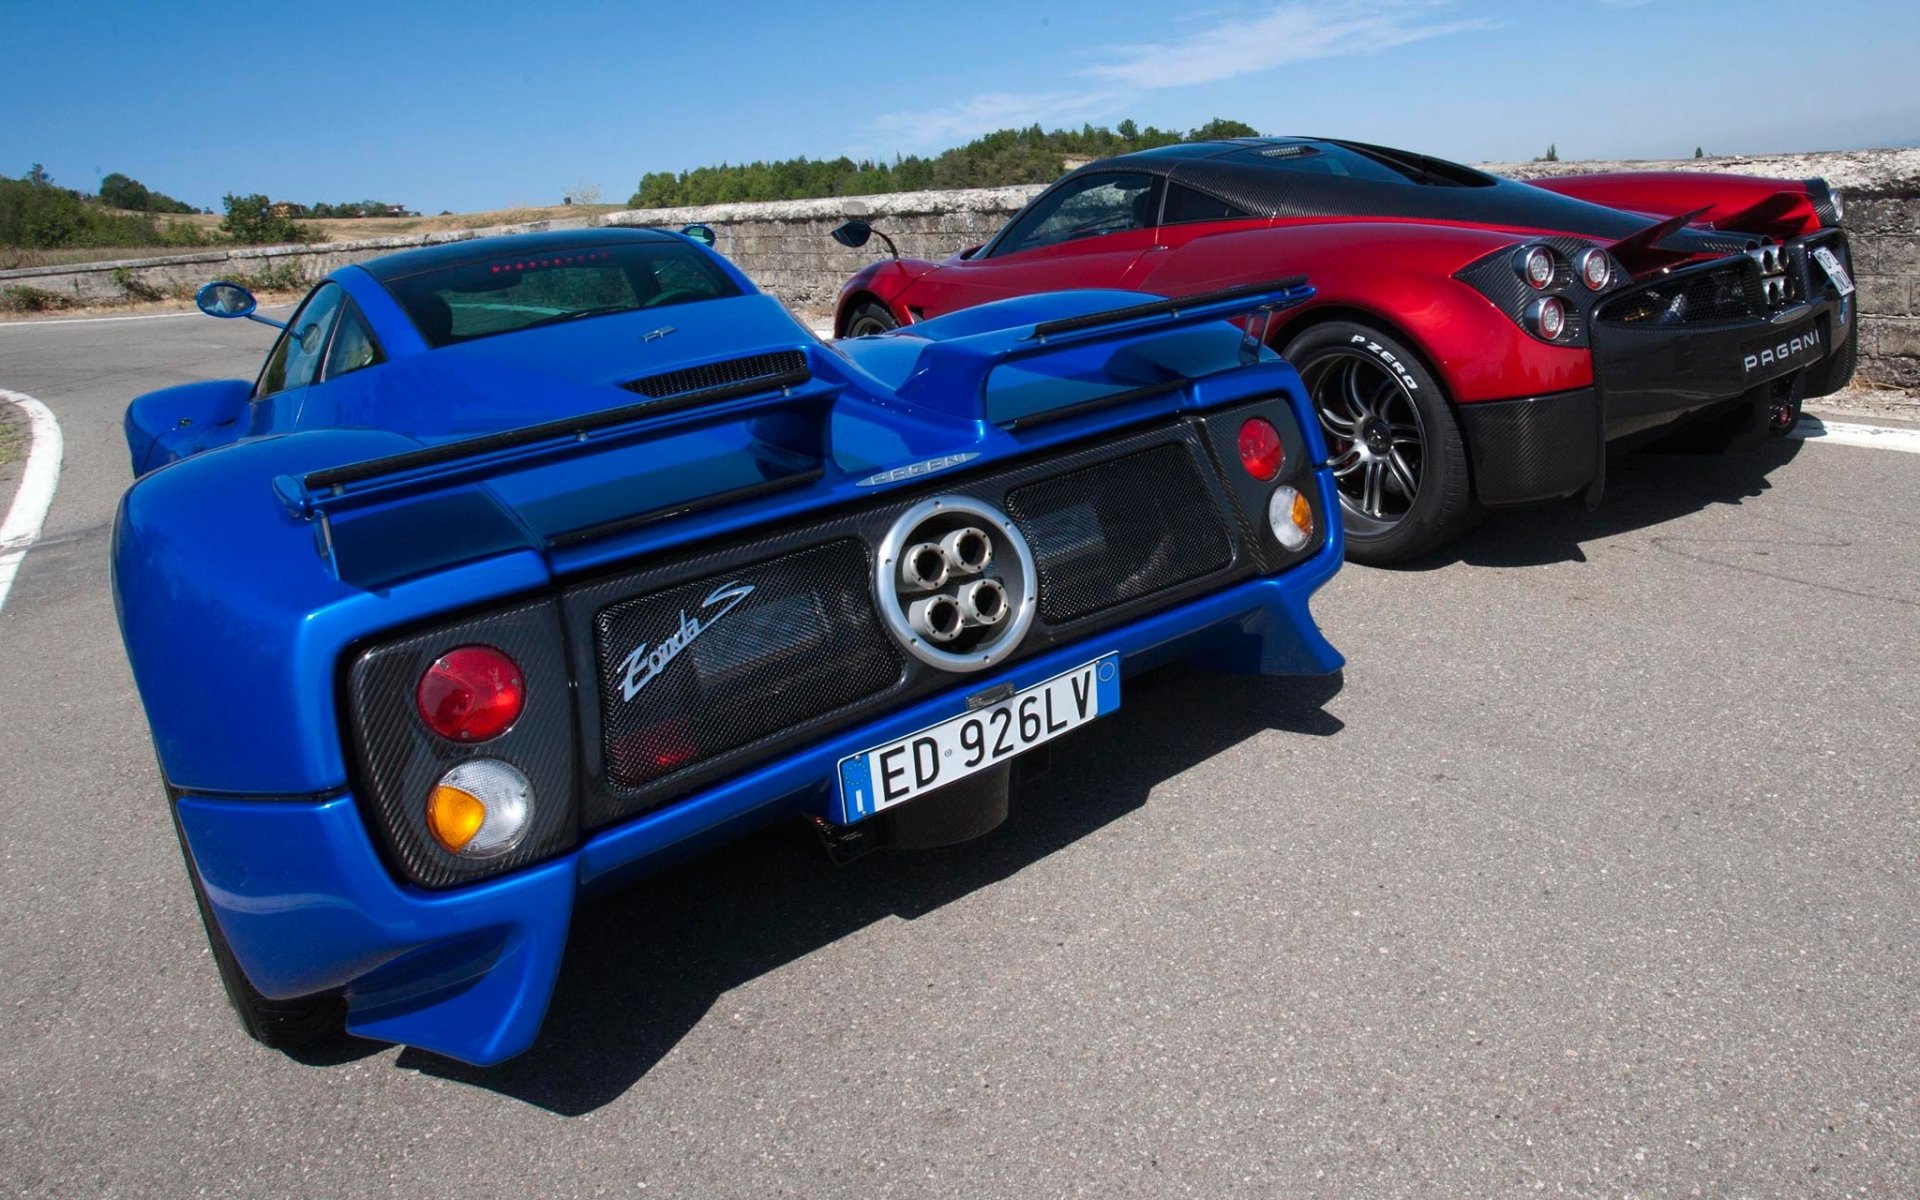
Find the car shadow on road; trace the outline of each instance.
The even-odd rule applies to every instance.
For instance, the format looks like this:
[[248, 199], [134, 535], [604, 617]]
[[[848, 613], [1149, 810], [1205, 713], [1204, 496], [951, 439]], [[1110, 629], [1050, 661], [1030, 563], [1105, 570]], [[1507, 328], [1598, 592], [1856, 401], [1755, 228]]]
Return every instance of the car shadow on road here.
[[1753, 452], [1722, 455], [1673, 453], [1650, 449], [1610, 455], [1605, 493], [1599, 509], [1589, 512], [1576, 500], [1490, 511], [1482, 524], [1458, 542], [1402, 565], [1405, 570], [1430, 570], [1461, 562], [1474, 566], [1519, 567], [1587, 560], [1581, 544], [1626, 532], [1657, 526], [1719, 504], [1739, 504], [1763, 495], [1772, 488], [1769, 475], [1799, 455], [1806, 442], [1797, 438], [1772, 439]]
[[582, 907], [576, 914], [557, 990], [538, 1041], [528, 1053], [495, 1068], [480, 1069], [409, 1048], [396, 1065], [494, 1091], [562, 1115], [584, 1115], [618, 1098], [679, 1042], [726, 992], [885, 918], [915, 919], [1026, 868], [1146, 804], [1156, 785], [1248, 738], [1270, 729], [1325, 738], [1343, 728], [1323, 707], [1341, 690], [1342, 676], [1294, 678], [1224, 677], [1173, 666], [1130, 681], [1122, 720], [1100, 722], [1064, 740], [1052, 754], [1053, 770], [1017, 788], [1009, 821], [982, 839], [943, 850], [877, 853], [838, 869], [821, 853], [810, 832], [796, 823], [765, 830]]

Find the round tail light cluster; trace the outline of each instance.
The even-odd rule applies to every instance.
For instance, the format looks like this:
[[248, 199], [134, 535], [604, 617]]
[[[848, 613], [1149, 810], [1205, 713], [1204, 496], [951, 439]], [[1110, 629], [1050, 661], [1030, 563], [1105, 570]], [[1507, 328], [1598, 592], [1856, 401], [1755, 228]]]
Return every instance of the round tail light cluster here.
[[1252, 478], [1264, 482], [1274, 479], [1282, 469], [1285, 460], [1284, 447], [1278, 432], [1270, 422], [1260, 417], [1251, 417], [1244, 422], [1238, 431], [1237, 450], [1243, 467]]
[[1529, 285], [1537, 290], [1546, 288], [1553, 282], [1557, 269], [1558, 259], [1551, 249], [1541, 246], [1534, 246], [1523, 249], [1516, 261], [1516, 268]]
[[1548, 296], [1534, 301], [1527, 311], [1527, 320], [1534, 332], [1549, 342], [1559, 339], [1567, 329], [1568, 310], [1565, 301], [1556, 296]]
[[1306, 546], [1313, 536], [1314, 527], [1312, 509], [1305, 495], [1293, 487], [1283, 485], [1275, 490], [1269, 501], [1268, 514], [1270, 528], [1283, 547], [1290, 551], [1296, 551]]
[[1576, 265], [1581, 280], [1588, 289], [1597, 292], [1605, 289], [1613, 280], [1613, 263], [1604, 250], [1591, 248], [1579, 254]]
[[489, 646], [469, 645], [450, 650], [434, 661], [423, 674], [416, 689], [416, 702], [422, 719], [435, 734], [452, 741], [466, 743], [486, 741], [507, 731], [520, 716], [526, 700], [525, 682], [518, 666], [506, 654]]
[[470, 858], [490, 858], [508, 851], [518, 844], [528, 828], [533, 808], [532, 785], [523, 773], [507, 763], [491, 759], [474, 759], [457, 765], [443, 775], [428, 797], [426, 815], [429, 833], [449, 852]]

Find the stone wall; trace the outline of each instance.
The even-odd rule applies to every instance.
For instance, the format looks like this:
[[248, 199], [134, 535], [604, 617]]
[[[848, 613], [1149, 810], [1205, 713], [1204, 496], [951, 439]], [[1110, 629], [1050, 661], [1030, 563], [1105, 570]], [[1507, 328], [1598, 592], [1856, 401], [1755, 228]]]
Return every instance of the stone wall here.
[[1039, 185], [943, 192], [913, 192], [845, 199], [827, 199], [620, 212], [607, 215], [607, 224], [676, 228], [693, 223], [707, 224], [716, 231], [716, 248], [766, 288], [808, 316], [828, 324], [840, 285], [853, 273], [887, 251], [878, 237], [856, 251], [833, 242], [829, 232], [851, 216], [863, 216], [892, 238], [903, 256], [939, 259], [985, 241], [1040, 189]]

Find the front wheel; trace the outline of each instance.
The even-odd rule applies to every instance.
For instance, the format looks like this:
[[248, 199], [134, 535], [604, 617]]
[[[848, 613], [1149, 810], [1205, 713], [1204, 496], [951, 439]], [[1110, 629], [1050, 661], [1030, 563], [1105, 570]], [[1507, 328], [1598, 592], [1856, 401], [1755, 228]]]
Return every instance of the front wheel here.
[[897, 328], [899, 323], [885, 305], [875, 301], [865, 301], [851, 308], [846, 324], [844, 337], [858, 337], [881, 333]]
[[1471, 527], [1479, 511], [1472, 497], [1467, 455], [1457, 421], [1439, 383], [1407, 346], [1380, 330], [1354, 322], [1333, 321], [1310, 328], [1292, 340], [1283, 354], [1299, 371], [1329, 444], [1329, 459], [1340, 493], [1348, 559], [1373, 566], [1400, 563], [1451, 541]]

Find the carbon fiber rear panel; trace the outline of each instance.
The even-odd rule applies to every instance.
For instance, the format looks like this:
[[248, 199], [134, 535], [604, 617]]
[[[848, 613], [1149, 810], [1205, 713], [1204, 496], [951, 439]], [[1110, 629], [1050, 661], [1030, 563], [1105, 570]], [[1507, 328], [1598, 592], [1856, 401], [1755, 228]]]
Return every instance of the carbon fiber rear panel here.
[[868, 581], [869, 556], [861, 540], [844, 538], [737, 570], [705, 577], [607, 607], [595, 619], [594, 637], [601, 678], [602, 748], [609, 782], [623, 790], [639, 789], [690, 763], [714, 757], [882, 691], [900, 680], [902, 659], [875, 613]]
[[1015, 490], [1007, 496], [1007, 509], [1032, 545], [1039, 572], [1041, 615], [1050, 623], [1064, 623], [1219, 570], [1232, 561], [1232, 547], [1222, 515], [1200, 479], [1193, 456], [1178, 446], [1164, 446]]

